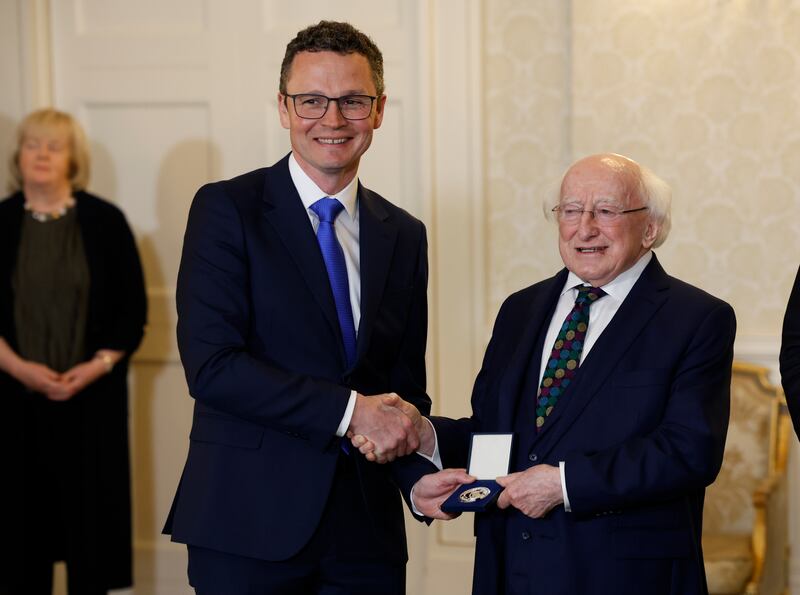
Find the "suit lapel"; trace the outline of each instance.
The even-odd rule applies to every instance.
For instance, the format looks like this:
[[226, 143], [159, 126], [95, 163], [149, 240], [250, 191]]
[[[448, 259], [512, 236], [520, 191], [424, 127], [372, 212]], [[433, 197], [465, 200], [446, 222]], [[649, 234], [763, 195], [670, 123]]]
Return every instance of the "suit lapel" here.
[[593, 346], [585, 362], [581, 363], [578, 373], [563, 400], [563, 406], [556, 407], [548, 418], [538, 436], [538, 440], [546, 442], [547, 448], [554, 446], [563, 433], [567, 431], [611, 374], [615, 372], [620, 359], [633, 345], [637, 336], [645, 330], [648, 323], [668, 298], [669, 278], [653, 254], [653, 257], [609, 324]]
[[525, 320], [519, 321], [524, 327], [524, 331], [513, 353], [506, 372], [503, 377], [499, 391], [498, 418], [500, 428], [510, 430], [513, 426], [513, 419], [516, 412], [518, 399], [520, 398], [526, 374], [531, 365], [538, 366], [539, 359], [535, 356], [542, 353], [536, 348], [544, 326], [549, 323], [550, 315], [566, 280], [568, 270], [564, 269], [548, 281], [541, 291], [537, 292], [528, 309], [528, 315]]
[[264, 192], [264, 216], [284, 245], [320, 307], [337, 341], [342, 361], [346, 360], [335, 304], [326, 269], [312, 225], [289, 173], [287, 156], [274, 166], [267, 169]]
[[373, 197], [371, 192], [359, 184], [358, 198], [361, 288], [361, 315], [357, 338], [357, 360], [362, 356], [368, 346], [372, 328], [380, 301], [383, 294], [389, 271], [397, 234], [397, 230], [386, 211]]

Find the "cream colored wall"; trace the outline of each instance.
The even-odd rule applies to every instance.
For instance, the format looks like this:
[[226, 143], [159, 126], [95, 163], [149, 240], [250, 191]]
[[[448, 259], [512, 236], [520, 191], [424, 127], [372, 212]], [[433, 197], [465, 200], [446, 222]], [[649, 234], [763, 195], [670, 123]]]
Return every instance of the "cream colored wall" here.
[[485, 2], [485, 110], [486, 140], [485, 168], [486, 174], [485, 205], [487, 221], [487, 283], [489, 294], [489, 322], [491, 322], [503, 299], [515, 290], [553, 274], [562, 265], [555, 248], [553, 227], [543, 218], [540, 199], [572, 159], [570, 134], [571, 102], [570, 42], [571, 28], [569, 3], [561, 0], [527, 1], [498, 0]]
[[[738, 320], [736, 357], [776, 367], [781, 323], [789, 291], [800, 260], [800, 2], [788, 0], [754, 1], [641, 0], [635, 3], [612, 0], [485, 0], [485, 184], [488, 305], [486, 315], [486, 333], [503, 298], [513, 291], [552, 274], [561, 264], [555, 246], [555, 230], [542, 216], [540, 201], [570, 162], [584, 155], [604, 151], [624, 153], [651, 167], [673, 186], [673, 231], [658, 255], [668, 272], [725, 299], [735, 307]], [[793, 503], [800, 497], [800, 456], [795, 442], [792, 465]], [[796, 546], [792, 565], [795, 589], [800, 588], [800, 548]], [[800, 543], [798, 511], [794, 509], [791, 528], [794, 544]]]
[[[21, 66], [20, 62], [21, 38], [18, 23], [19, 17], [17, 6], [13, 3], [0, 3], [0, 81], [21, 81]], [[10, 176], [5, 165], [13, 152], [15, 141], [13, 137], [16, 123], [22, 114], [22, 94], [18, 86], [14, 93], [0, 93], [0, 196], [4, 196]]]

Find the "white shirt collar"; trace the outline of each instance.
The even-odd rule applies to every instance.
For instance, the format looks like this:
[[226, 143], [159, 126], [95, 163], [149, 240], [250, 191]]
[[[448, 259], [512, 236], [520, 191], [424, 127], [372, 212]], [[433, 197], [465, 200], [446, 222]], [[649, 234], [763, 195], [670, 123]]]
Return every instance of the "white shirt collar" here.
[[292, 153], [289, 159], [289, 169], [291, 178], [297, 190], [303, 204], [307, 210], [317, 201], [322, 198], [329, 197], [338, 199], [341, 202], [351, 219], [355, 219], [357, 214], [356, 202], [357, 196], [358, 180], [357, 176], [343, 189], [338, 193], [333, 195], [329, 195], [322, 191], [310, 177], [305, 172], [301, 167]]
[[[635, 264], [625, 271], [621, 273], [611, 281], [601, 287], [606, 293], [621, 302], [625, 299], [645, 268], [652, 258], [653, 252], [649, 250], [639, 258]], [[585, 284], [589, 284], [570, 271], [563, 289], [562, 288], [561, 295], [572, 289], [577, 285]]]

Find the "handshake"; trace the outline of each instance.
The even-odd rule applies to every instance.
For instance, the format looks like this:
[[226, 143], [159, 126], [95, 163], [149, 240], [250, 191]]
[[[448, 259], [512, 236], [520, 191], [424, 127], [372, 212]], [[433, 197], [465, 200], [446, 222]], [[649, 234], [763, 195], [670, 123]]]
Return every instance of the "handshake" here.
[[[398, 457], [418, 452], [432, 457], [435, 444], [435, 435], [431, 423], [422, 417], [417, 408], [394, 393], [369, 396], [358, 394], [350, 425], [346, 434], [352, 444], [370, 461], [380, 463], [390, 462]], [[540, 463], [526, 470], [496, 478], [497, 483], [504, 488], [497, 501], [498, 508], [504, 509], [512, 506], [531, 518], [541, 518], [553, 508], [564, 501], [559, 467]], [[417, 511], [430, 518], [446, 520], [457, 516], [442, 511], [440, 507], [450, 494], [461, 485], [472, 483], [477, 478], [468, 474], [465, 469], [452, 468], [425, 475], [417, 481], [412, 490], [411, 498]]]
[[370, 461], [380, 463], [390, 462], [401, 456], [408, 455], [418, 451], [429, 456], [433, 454], [435, 439], [433, 430], [429, 422], [422, 417], [418, 409], [395, 393], [367, 396], [357, 394], [354, 410], [346, 436], [351, 440], [352, 445], [356, 448]]

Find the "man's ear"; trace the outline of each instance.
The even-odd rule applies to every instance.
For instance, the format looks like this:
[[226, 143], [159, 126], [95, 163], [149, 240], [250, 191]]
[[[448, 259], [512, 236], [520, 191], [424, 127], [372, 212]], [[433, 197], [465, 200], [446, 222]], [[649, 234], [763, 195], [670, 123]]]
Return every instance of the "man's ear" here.
[[377, 98], [376, 102], [375, 113], [376, 113], [374, 122], [373, 129], [377, 129], [381, 126], [385, 110], [386, 99], [387, 99], [385, 94]]
[[656, 222], [652, 220], [648, 220], [644, 233], [643, 240], [643, 246], [648, 249], [652, 246], [656, 239], [660, 230], [660, 226]]
[[279, 115], [280, 121], [283, 128], [288, 129], [290, 128], [290, 116], [288, 110], [288, 98], [280, 92], [277, 95], [277, 99]]

